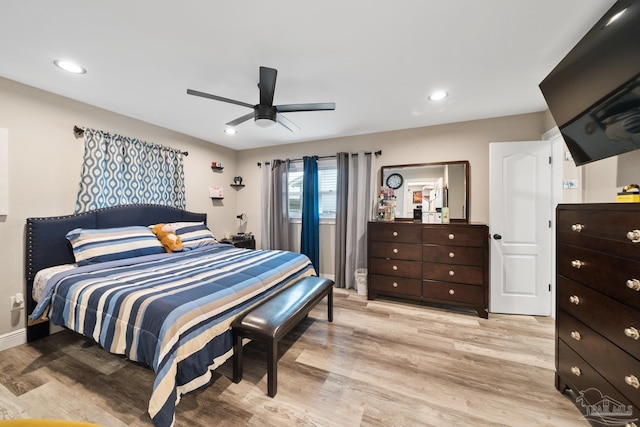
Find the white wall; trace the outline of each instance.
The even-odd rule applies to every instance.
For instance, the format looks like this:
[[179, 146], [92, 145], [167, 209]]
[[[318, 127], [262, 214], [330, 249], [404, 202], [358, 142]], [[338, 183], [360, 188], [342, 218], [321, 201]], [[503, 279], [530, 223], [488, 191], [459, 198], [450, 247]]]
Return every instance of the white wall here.
[[[3, 275], [0, 281], [0, 348], [2, 348], [2, 336], [24, 328], [24, 312], [11, 314], [9, 310], [10, 297], [18, 292], [25, 292], [24, 267], [25, 222], [27, 217], [65, 215], [74, 211], [83, 154], [83, 141], [75, 138], [72, 130], [74, 125], [100, 129], [187, 151], [190, 155], [185, 158], [185, 171], [187, 210], [208, 213], [208, 221], [215, 234], [221, 236], [226, 230], [235, 231], [237, 223], [236, 217], [237, 192], [229, 186], [235, 173], [236, 151], [68, 99], [5, 79], [0, 78], [0, 128], [8, 128], [9, 152], [9, 215], [0, 216], [0, 238], [4, 243], [0, 248], [0, 266]], [[209, 197], [208, 185], [222, 185], [225, 191], [225, 199], [215, 205]], [[222, 161], [224, 168], [223, 174], [211, 172], [210, 161]]]

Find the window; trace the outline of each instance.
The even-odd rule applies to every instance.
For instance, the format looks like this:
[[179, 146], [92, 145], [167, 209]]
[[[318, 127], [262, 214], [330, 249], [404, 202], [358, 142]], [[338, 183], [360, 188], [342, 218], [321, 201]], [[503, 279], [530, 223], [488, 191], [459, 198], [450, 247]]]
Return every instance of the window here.
[[[319, 204], [320, 218], [328, 218], [335, 219], [336, 211], [337, 166], [336, 158], [330, 158], [328, 159], [318, 159]], [[302, 213], [303, 164], [302, 161], [290, 162], [288, 179], [289, 215], [290, 219], [301, 219]]]

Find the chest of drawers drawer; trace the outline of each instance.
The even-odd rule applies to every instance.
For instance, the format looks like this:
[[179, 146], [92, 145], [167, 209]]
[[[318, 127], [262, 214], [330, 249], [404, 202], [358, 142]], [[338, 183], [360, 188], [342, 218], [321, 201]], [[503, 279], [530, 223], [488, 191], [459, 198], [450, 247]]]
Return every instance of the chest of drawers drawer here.
[[449, 246], [426, 244], [422, 246], [422, 260], [426, 262], [480, 266], [484, 266], [484, 252], [483, 248], [473, 247]]
[[422, 291], [425, 298], [436, 299], [449, 302], [457, 302], [469, 304], [482, 304], [484, 296], [484, 292], [483, 288], [479, 286], [433, 281], [423, 281], [423, 289]]
[[484, 247], [488, 238], [486, 231], [486, 227], [475, 227], [471, 226], [467, 227], [453, 226], [444, 227], [438, 226], [424, 226], [422, 230], [422, 242], [426, 244], [446, 245]]
[[482, 285], [484, 281], [483, 274], [483, 270], [481, 267], [462, 265], [432, 263], [422, 262], [422, 277], [426, 280], [433, 280], [450, 282], [477, 285]]
[[636, 419], [640, 416], [640, 412], [637, 406], [632, 406], [631, 401], [616, 388], [609, 383], [603, 376], [586, 362], [581, 356], [562, 341], [558, 341], [558, 349], [559, 363], [557, 367], [558, 373], [561, 377], [566, 379], [576, 394], [576, 405], [583, 405], [596, 404], [605, 397], [615, 400], [612, 404], [618, 403], [623, 405], [623, 412], [629, 411], [629, 413], [621, 414], [620, 419], [624, 418], [630, 420]]
[[422, 249], [421, 245], [407, 243], [391, 242], [375, 242], [371, 249], [371, 256], [377, 258], [383, 258], [407, 260], [417, 261], [421, 261], [422, 257]]
[[373, 262], [369, 267], [369, 270], [374, 274], [379, 274], [391, 276], [404, 277], [420, 279], [422, 276], [422, 263], [418, 262], [402, 260], [392, 260], [384, 258], [372, 258]]
[[369, 224], [369, 237], [372, 242], [385, 242], [408, 243], [418, 244], [422, 242], [421, 228], [414, 226], [417, 224], [407, 223], [388, 223], [377, 222]]
[[611, 256], [602, 253], [571, 245], [559, 244], [557, 256], [557, 274], [570, 278], [618, 301], [640, 310], [640, 262]]
[[594, 330], [629, 353], [633, 357], [640, 359], [640, 317], [636, 311], [591, 289], [563, 277], [558, 276], [558, 308], [587, 324]]
[[419, 279], [414, 279], [402, 277], [389, 276], [376, 274], [372, 274], [370, 277], [370, 281], [369, 285], [375, 290], [387, 293], [392, 293], [401, 295], [405, 295], [417, 297], [421, 297], [422, 293], [422, 281]]

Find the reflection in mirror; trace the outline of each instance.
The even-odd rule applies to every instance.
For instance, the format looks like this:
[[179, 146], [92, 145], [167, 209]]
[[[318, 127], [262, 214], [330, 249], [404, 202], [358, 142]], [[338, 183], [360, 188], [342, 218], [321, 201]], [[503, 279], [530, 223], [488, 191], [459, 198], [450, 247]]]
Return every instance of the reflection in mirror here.
[[443, 188], [447, 188], [449, 213], [451, 221], [468, 221], [469, 189], [469, 161], [456, 161], [452, 162], [430, 163], [382, 166], [381, 171], [381, 186], [395, 187], [394, 192], [396, 198], [395, 209], [395, 219], [415, 219], [414, 211], [421, 216], [421, 212], [432, 211], [442, 207], [444, 193]]

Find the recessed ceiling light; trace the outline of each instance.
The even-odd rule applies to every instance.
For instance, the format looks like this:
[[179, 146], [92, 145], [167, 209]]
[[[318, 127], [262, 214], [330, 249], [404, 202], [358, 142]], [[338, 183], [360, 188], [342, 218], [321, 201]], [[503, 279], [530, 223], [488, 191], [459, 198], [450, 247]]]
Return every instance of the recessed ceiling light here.
[[231, 135], [237, 134], [237, 130], [233, 128], [226, 128], [224, 131], [226, 134]]
[[626, 8], [617, 13], [609, 19], [605, 25], [605, 27], [611, 24], [615, 21], [620, 18], [627, 9]]
[[428, 96], [428, 100], [433, 101], [438, 101], [442, 100], [448, 96], [448, 93], [445, 91], [435, 91], [430, 95]]
[[79, 65], [71, 61], [63, 60], [59, 60], [59, 59], [53, 61], [56, 66], [68, 72], [74, 73], [77, 74], [84, 74], [86, 73], [86, 69], [85, 69]]

